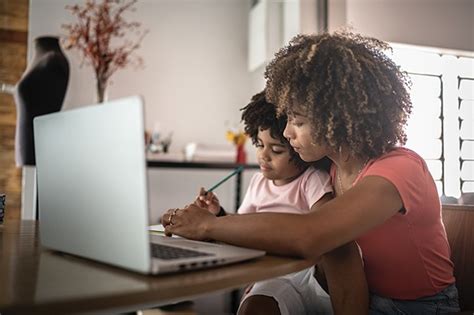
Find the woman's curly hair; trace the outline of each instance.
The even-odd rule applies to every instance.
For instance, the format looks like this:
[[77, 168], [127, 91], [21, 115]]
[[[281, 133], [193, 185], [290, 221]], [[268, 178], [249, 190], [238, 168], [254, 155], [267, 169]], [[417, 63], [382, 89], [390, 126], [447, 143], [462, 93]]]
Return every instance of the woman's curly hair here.
[[383, 51], [391, 47], [377, 39], [366, 37], [346, 31], [331, 34], [327, 33], [319, 35], [298, 35], [290, 41], [289, 45], [281, 49], [267, 67], [265, 73], [267, 81], [266, 96], [268, 101], [277, 105], [279, 113], [301, 112], [312, 121], [312, 135], [315, 143], [325, 143], [335, 150], [345, 145], [350, 151], [351, 156], [361, 158], [371, 158], [379, 156], [400, 144], [405, 144], [406, 138], [404, 128], [411, 111], [411, 102], [408, 90], [410, 83], [407, 76]]
[[242, 109], [242, 120], [245, 125], [245, 132], [251, 139], [254, 145], [258, 145], [258, 132], [261, 130], [269, 130], [270, 134], [273, 138], [277, 139], [289, 149], [290, 157], [290, 161], [294, 163], [299, 169], [304, 169], [311, 165], [317, 168], [328, 169], [328, 163], [310, 163], [303, 161], [291, 146], [287, 139], [283, 136], [283, 132], [286, 126], [287, 120], [287, 116], [284, 114], [277, 115], [276, 106], [266, 101], [265, 94], [265, 90], [253, 96], [250, 103]]

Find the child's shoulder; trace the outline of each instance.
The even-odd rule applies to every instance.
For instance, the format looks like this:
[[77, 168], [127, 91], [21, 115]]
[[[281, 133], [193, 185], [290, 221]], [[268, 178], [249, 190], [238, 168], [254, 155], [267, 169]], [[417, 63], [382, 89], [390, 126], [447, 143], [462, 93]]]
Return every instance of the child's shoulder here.
[[258, 183], [263, 181], [267, 181], [268, 180], [261, 172], [257, 172], [253, 174], [250, 180], [250, 183]]
[[312, 181], [319, 182], [326, 182], [329, 178], [329, 174], [324, 170], [319, 169], [312, 167], [314, 166], [309, 166], [300, 176], [301, 180], [305, 181], [314, 182]]
[[310, 205], [311, 205], [318, 200], [325, 194], [333, 191], [329, 174], [324, 170], [318, 169], [311, 166], [299, 177], [301, 178], [300, 185], [299, 185], [305, 193]]

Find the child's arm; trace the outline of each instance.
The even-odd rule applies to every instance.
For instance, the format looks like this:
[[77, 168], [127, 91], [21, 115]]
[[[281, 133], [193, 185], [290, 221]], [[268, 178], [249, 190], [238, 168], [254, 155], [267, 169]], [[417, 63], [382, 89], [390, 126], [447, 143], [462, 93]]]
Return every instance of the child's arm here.
[[[209, 192], [207, 191], [202, 187], [201, 186], [199, 194], [196, 199], [194, 203], [198, 206], [206, 209], [215, 215], [219, 215], [220, 216], [225, 215], [225, 213], [224, 209], [220, 207], [220, 203], [217, 197], [213, 192]], [[223, 212], [224, 214], [221, 213]]]

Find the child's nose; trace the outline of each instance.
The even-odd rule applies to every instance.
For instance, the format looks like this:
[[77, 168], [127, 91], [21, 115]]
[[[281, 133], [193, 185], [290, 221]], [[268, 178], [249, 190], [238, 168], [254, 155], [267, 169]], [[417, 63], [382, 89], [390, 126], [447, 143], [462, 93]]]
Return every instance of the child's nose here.
[[265, 148], [266, 149], [261, 150], [260, 153], [260, 158], [265, 161], [270, 161], [271, 157], [270, 158], [269, 150]]

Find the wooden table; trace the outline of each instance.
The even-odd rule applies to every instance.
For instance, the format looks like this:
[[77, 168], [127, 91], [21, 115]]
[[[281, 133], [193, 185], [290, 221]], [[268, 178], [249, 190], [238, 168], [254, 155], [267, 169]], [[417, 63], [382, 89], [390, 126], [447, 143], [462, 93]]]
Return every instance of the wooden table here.
[[38, 225], [36, 221], [9, 221], [0, 226], [0, 314], [50, 314], [83, 312], [126, 312], [185, 300], [217, 291], [234, 289], [250, 283], [298, 271], [308, 267], [311, 263], [305, 260], [268, 255], [255, 260], [211, 269], [159, 276], [146, 276], [80, 258], [44, 250], [40, 246], [38, 236]]

